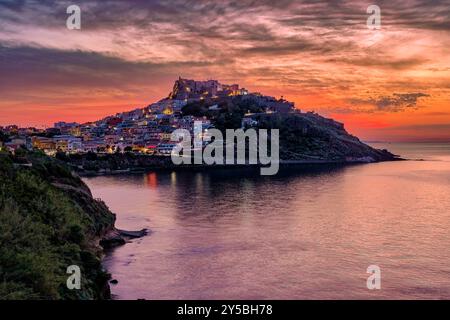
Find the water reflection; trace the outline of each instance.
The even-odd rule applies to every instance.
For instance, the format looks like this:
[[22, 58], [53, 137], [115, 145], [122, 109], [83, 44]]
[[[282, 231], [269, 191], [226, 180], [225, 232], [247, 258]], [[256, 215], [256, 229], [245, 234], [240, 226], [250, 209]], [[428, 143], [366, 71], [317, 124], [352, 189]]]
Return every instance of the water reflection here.
[[[154, 172], [143, 175], [135, 175], [91, 178], [86, 180], [96, 197], [102, 198], [117, 214], [119, 227], [127, 229], [149, 228], [155, 231], [152, 235], [116, 249], [105, 261], [107, 267], [120, 282], [112, 290], [119, 298], [176, 299], [222, 299], [374, 298], [450, 298], [450, 233], [450, 165], [444, 147], [435, 155], [431, 155], [429, 146], [421, 152], [433, 161], [398, 162], [336, 167], [289, 168], [282, 170], [276, 177], [260, 176], [258, 170], [213, 170], [205, 172]], [[382, 272], [382, 291], [369, 291], [366, 287], [366, 267], [372, 264], [380, 265]]]

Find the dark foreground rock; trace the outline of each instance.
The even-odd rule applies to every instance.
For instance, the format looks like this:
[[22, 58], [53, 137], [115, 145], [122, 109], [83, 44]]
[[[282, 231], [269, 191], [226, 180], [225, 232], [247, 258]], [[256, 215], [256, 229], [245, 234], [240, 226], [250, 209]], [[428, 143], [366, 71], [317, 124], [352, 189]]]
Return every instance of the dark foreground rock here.
[[148, 234], [149, 231], [147, 229], [143, 229], [138, 231], [127, 231], [114, 228], [105, 234], [99, 242], [100, 245], [105, 249], [110, 249], [119, 246], [124, 245], [128, 240], [133, 239], [140, 238]]
[[120, 234], [122, 237], [131, 239], [140, 238], [149, 234], [149, 230], [147, 229], [142, 229], [138, 231], [129, 231], [117, 229]]

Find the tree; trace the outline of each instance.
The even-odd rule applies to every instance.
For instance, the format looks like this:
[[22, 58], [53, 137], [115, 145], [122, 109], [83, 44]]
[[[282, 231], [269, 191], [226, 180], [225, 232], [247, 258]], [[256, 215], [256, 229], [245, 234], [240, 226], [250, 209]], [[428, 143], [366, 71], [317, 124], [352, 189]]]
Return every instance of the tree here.
[[65, 162], [69, 162], [70, 160], [66, 153], [61, 151], [58, 151], [55, 156], [56, 158], [57, 159]]
[[89, 161], [93, 161], [97, 160], [97, 154], [91, 151], [89, 151], [86, 156], [86, 159]]

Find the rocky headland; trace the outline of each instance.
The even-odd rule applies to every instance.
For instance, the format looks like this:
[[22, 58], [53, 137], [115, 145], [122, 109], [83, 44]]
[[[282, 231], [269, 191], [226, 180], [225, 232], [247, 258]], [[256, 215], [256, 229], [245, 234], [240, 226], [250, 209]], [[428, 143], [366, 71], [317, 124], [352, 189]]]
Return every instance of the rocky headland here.
[[[88, 187], [67, 165], [60, 161], [49, 157], [40, 152], [31, 152], [20, 149], [15, 155], [5, 152], [0, 152], [0, 299], [111, 299], [109, 285], [110, 275], [102, 268], [101, 260], [105, 249], [124, 244], [130, 239], [147, 235], [147, 230], [132, 232], [115, 229], [116, 217], [100, 199], [94, 199]], [[68, 276], [67, 267], [72, 265], [78, 266], [81, 271], [81, 290], [69, 289], [66, 284]]]

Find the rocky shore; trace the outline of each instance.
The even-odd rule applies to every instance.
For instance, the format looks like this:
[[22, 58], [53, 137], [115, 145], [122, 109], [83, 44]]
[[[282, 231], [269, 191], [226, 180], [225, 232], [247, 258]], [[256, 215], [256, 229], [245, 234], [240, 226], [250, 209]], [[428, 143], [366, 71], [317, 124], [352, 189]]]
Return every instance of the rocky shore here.
[[144, 229], [137, 231], [129, 231], [112, 228], [112, 229], [102, 236], [102, 237], [99, 241], [99, 245], [105, 249], [109, 249], [126, 244], [130, 240], [143, 237], [149, 234], [149, 229]]
[[[149, 230], [127, 231], [115, 229], [116, 217], [101, 199], [94, 199], [87, 185], [65, 164], [58, 160], [46, 156], [40, 152], [30, 152], [21, 150], [14, 155], [4, 152], [0, 154], [0, 296], [4, 299], [111, 299], [109, 281], [111, 277], [103, 268], [101, 262], [105, 250], [121, 245], [134, 238], [145, 236]], [[77, 265], [81, 271], [81, 289], [69, 289], [66, 284], [68, 276], [67, 266]]]
[[[127, 154], [110, 154], [96, 155], [96, 160], [88, 160], [89, 155], [76, 155], [76, 157], [66, 161], [71, 167], [75, 171], [81, 176], [95, 176], [140, 173], [151, 171], [203, 171], [220, 169], [224, 169], [260, 167], [260, 165], [252, 165], [248, 164], [242, 165], [235, 164], [231, 165], [174, 165], [169, 157], [162, 157], [145, 155]], [[308, 166], [360, 164], [385, 161], [399, 161], [405, 159], [386, 153], [384, 158], [375, 159], [369, 156], [357, 157], [348, 157], [345, 159], [302, 159], [280, 160], [279, 164], [280, 168], [287, 167], [291, 168]], [[383, 155], [383, 151], [380, 151], [380, 155]]]

